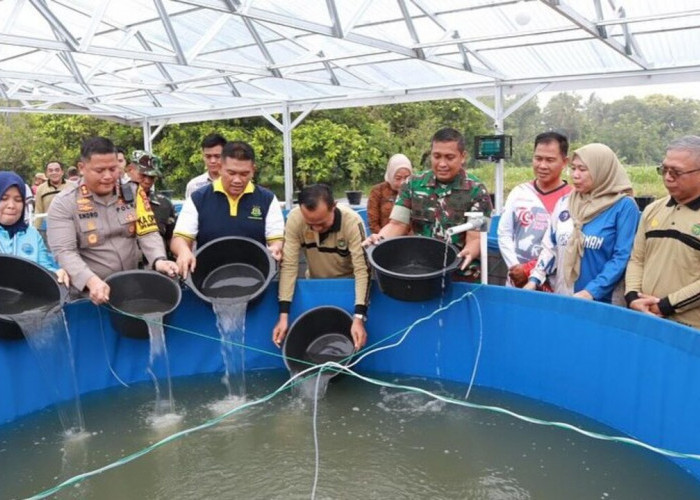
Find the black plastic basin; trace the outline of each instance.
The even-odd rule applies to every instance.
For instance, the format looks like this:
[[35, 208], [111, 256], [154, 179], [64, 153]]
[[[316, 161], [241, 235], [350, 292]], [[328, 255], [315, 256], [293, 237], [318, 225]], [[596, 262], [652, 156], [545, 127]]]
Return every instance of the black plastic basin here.
[[65, 291], [57, 281], [52, 273], [34, 262], [23, 258], [9, 255], [0, 254], [0, 338], [15, 340], [24, 338], [20, 327], [13, 318], [14, 315], [49, 306], [57, 306], [62, 303], [65, 297]]
[[[160, 314], [164, 316], [176, 309], [181, 299], [181, 288], [177, 282], [158, 272], [145, 270], [132, 270], [118, 272], [109, 276], [105, 281], [110, 287], [110, 305], [117, 310], [110, 310], [109, 315], [111, 323], [115, 330], [123, 336], [141, 339], [149, 339], [148, 325], [144, 320], [129, 315], [141, 316], [155, 314]], [[123, 314], [119, 311], [130, 314]]]
[[340, 308], [333, 306], [321, 306], [306, 311], [293, 322], [285, 339], [282, 350], [285, 364], [290, 373], [294, 374], [309, 368], [310, 366], [331, 361], [347, 364], [349, 357], [354, 351], [354, 345], [350, 331], [353, 319], [349, 313]]
[[437, 297], [442, 293], [444, 280], [445, 287], [449, 286], [451, 273], [458, 267], [458, 248], [441, 240], [420, 236], [404, 236], [385, 240], [375, 246], [369, 248], [367, 252], [370, 263], [376, 272], [378, 284], [383, 293], [397, 299], [407, 301], [424, 301]]
[[196, 253], [196, 270], [188, 276], [188, 284], [200, 298], [208, 302], [215, 300], [244, 300], [251, 302], [262, 294], [266, 289], [276, 273], [275, 262], [266, 247], [252, 239], [244, 237], [226, 237], [213, 240], [199, 248]]

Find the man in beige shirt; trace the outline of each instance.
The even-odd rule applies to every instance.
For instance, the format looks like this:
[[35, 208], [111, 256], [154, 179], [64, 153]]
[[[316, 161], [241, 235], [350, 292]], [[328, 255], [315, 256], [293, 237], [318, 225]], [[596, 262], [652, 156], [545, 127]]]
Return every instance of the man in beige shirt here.
[[299, 205], [290, 212], [286, 223], [282, 262], [280, 267], [279, 294], [280, 317], [273, 331], [273, 342], [279, 346], [288, 332], [288, 317], [299, 268], [299, 253], [303, 251], [308, 265], [307, 278], [344, 278], [355, 277], [355, 312], [351, 329], [351, 333], [356, 351], [360, 349], [366, 344], [366, 334], [365, 325], [369, 295], [370, 281], [369, 267], [361, 244], [365, 237], [364, 225], [362, 219], [355, 211], [348, 207], [336, 205], [330, 188], [322, 183], [304, 187], [299, 196]]
[[110, 290], [104, 279], [118, 271], [137, 269], [140, 258], [139, 246], [152, 268], [167, 275], [174, 276], [178, 273], [176, 263], [167, 260], [164, 244], [149, 206], [141, 209], [145, 213], [139, 213], [132, 198], [126, 199], [119, 186], [119, 172], [115, 147], [109, 139], [98, 137], [85, 139], [81, 146], [81, 159], [79, 166], [84, 179], [78, 184], [64, 189], [53, 201], [49, 209], [47, 233], [49, 245], [61, 268], [65, 269], [75, 287], [81, 291], [86, 290], [94, 304], [108, 303]]
[[647, 206], [642, 214], [626, 274], [626, 289], [625, 298], [629, 308], [640, 312], [670, 319], [700, 329], [700, 136], [686, 136], [669, 144], [664, 160], [658, 169], [669, 195]]
[[64, 172], [62, 163], [57, 161], [51, 161], [46, 164], [45, 171], [47, 177], [47, 181], [41, 184], [37, 189], [35, 196], [35, 206], [34, 210], [35, 216], [42, 214], [42, 217], [36, 217], [34, 223], [35, 227], [40, 230], [45, 228], [45, 215], [48, 211], [48, 209], [55, 196], [69, 185], [64, 179]]

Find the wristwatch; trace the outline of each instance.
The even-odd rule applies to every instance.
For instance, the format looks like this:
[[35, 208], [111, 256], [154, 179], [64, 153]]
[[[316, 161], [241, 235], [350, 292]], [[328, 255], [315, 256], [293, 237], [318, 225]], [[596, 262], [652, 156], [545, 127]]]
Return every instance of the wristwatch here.
[[356, 313], [352, 316], [356, 319], [359, 319], [366, 323], [368, 317], [362, 314]]

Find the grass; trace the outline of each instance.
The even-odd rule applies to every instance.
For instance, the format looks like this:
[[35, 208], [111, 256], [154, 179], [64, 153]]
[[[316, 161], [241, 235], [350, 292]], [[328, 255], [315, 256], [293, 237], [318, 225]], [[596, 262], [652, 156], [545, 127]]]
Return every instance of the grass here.
[[[652, 196], [658, 199], [668, 194], [660, 177], [656, 171], [656, 166], [631, 166], [625, 167], [632, 182], [635, 196]], [[506, 166], [505, 171], [505, 187], [504, 200], [515, 185], [531, 180], [534, 178], [531, 166], [524, 167]], [[495, 183], [495, 163], [483, 163], [476, 167], [470, 167], [469, 171], [483, 182], [490, 193], [494, 193]], [[338, 184], [333, 186], [334, 196], [338, 198], [345, 197], [345, 190], [350, 187]], [[284, 199], [284, 186], [267, 186], [277, 194], [279, 199]], [[366, 197], [369, 193], [372, 187], [382, 180], [377, 180], [360, 187]], [[568, 174], [565, 170], [564, 178], [568, 180]]]
[[[662, 179], [656, 172], [656, 166], [631, 166], [626, 168], [628, 174], [632, 183], [635, 196], [652, 196], [659, 198], [667, 195], [667, 192], [663, 184]], [[505, 169], [505, 196], [518, 184], [534, 179], [531, 167], [507, 167]], [[481, 180], [486, 186], [489, 192], [493, 192], [495, 184], [495, 164], [486, 164], [475, 168], [471, 168], [470, 172]], [[565, 171], [564, 178], [568, 180], [568, 175]]]

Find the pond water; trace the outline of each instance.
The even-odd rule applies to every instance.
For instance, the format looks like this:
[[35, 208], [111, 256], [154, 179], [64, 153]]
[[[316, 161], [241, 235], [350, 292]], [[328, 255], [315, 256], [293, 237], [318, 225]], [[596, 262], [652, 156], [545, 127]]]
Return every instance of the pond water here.
[[[500, 413], [451, 405], [410, 391], [379, 387], [348, 376], [336, 377], [317, 407], [319, 460], [317, 498], [359, 498], [592, 499], [700, 498], [700, 484], [684, 471], [658, 455], [630, 445], [591, 439], [569, 430], [531, 424]], [[254, 498], [309, 498], [313, 489], [316, 460], [314, 450], [314, 404], [287, 391], [265, 402], [233, 414], [214, 426], [167, 443], [125, 465], [113, 468], [60, 491], [55, 498], [151, 499]], [[177, 432], [211, 420], [227, 393], [216, 375], [172, 379], [178, 418], [163, 422], [153, 418], [152, 385], [144, 384], [86, 395], [83, 399], [88, 438], [65, 440], [51, 408], [0, 428], [0, 498], [23, 498], [40, 492], [82, 472], [103, 467]], [[571, 412], [510, 394], [474, 388], [469, 399], [473, 402], [499, 406], [534, 417], [567, 422], [592, 431], [619, 434]], [[288, 374], [278, 371], [248, 373], [247, 401], [269, 394], [286, 380]], [[401, 379], [377, 373], [376, 378], [416, 386], [459, 399], [466, 393], [465, 386], [424, 379]]]

